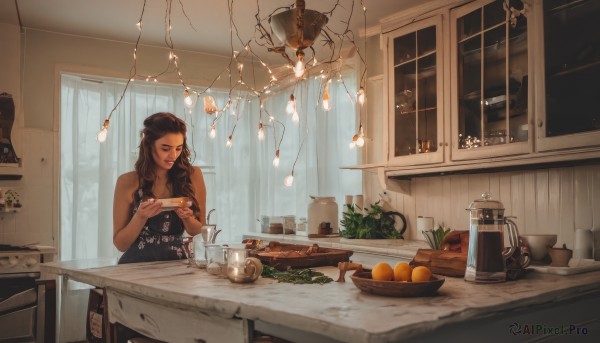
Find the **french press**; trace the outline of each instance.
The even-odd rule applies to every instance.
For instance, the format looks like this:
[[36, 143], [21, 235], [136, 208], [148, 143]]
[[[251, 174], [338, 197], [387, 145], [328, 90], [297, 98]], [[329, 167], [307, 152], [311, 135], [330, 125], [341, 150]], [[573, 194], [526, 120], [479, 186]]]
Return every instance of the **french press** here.
[[[466, 272], [465, 273], [465, 281], [486, 283], [497, 282], [502, 282], [506, 280], [506, 259], [513, 255], [518, 246], [518, 230], [516, 224], [510, 219], [504, 216], [504, 206], [500, 201], [492, 200], [490, 193], [483, 193], [481, 198], [472, 202], [467, 210], [470, 212], [469, 246], [468, 251]], [[504, 228], [505, 224], [508, 228], [508, 233], [510, 248], [504, 248]]]

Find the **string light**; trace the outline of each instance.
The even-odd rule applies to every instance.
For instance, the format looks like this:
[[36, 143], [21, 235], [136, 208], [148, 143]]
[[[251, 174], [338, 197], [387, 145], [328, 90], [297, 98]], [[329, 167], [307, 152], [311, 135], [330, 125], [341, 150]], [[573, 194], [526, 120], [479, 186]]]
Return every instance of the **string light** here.
[[297, 124], [299, 123], [299, 115], [297, 111], [294, 111], [293, 115], [292, 116], [292, 121]]
[[103, 125], [98, 133], [96, 138], [100, 143], [105, 142], [108, 134], [109, 119], [105, 120]]
[[365, 98], [365, 91], [363, 87], [360, 87], [359, 91], [357, 93], [357, 102], [362, 106], [364, 104]]
[[275, 155], [275, 156], [272, 162], [273, 167], [277, 168], [278, 166], [279, 168], [280, 160], [280, 151], [281, 150], [277, 149]]
[[263, 127], [263, 123], [259, 121], [258, 132], [257, 136], [259, 141], [264, 141], [265, 137], [264, 129]]
[[227, 140], [226, 145], [227, 148], [231, 148], [232, 146], [232, 136], [230, 135]]
[[325, 111], [329, 111], [331, 108], [330, 98], [328, 88], [329, 88], [329, 84], [331, 81], [331, 79], [326, 82], [326, 83], [322, 100], [322, 106]]
[[284, 185], [287, 187], [291, 187], [293, 185], [294, 177], [294, 172], [292, 171], [284, 180]]
[[211, 125], [210, 132], [209, 131], [209, 136], [212, 140], [213, 139], [216, 137], [216, 130], [215, 125]]
[[303, 76], [305, 72], [305, 67], [303, 59], [304, 59], [304, 53], [301, 49], [296, 52], [297, 58], [297, 60], [295, 65], [293, 69], [296, 77], [299, 78]]
[[290, 99], [287, 104], [286, 108], [286, 112], [289, 114], [293, 114], [296, 110], [296, 104], [294, 95], [293, 92], [290, 96]]

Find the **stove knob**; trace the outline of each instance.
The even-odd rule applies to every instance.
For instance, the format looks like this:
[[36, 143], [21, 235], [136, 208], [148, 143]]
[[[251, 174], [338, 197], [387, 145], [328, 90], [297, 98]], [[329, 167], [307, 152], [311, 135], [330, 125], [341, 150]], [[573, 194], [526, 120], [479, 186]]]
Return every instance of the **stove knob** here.
[[8, 261], [10, 265], [16, 265], [18, 262], [18, 257], [16, 256], [9, 256]]
[[25, 264], [27, 267], [31, 267], [36, 265], [39, 262], [34, 258], [31, 257], [25, 260]]

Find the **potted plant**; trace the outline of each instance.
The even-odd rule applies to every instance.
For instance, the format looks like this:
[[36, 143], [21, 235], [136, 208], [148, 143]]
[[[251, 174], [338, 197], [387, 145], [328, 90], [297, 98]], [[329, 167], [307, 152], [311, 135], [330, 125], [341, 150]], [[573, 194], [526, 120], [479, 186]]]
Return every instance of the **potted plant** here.
[[[343, 212], [343, 218], [340, 223], [346, 228], [340, 231], [340, 235], [345, 238], [358, 239], [403, 239], [403, 234], [406, 229], [406, 219], [401, 213], [394, 211], [385, 211], [377, 202], [370, 205], [370, 209], [365, 208], [366, 214], [361, 213], [353, 204], [346, 204], [347, 210]], [[396, 217], [400, 218], [403, 224], [402, 230], [397, 230], [395, 226], [396, 222]]]

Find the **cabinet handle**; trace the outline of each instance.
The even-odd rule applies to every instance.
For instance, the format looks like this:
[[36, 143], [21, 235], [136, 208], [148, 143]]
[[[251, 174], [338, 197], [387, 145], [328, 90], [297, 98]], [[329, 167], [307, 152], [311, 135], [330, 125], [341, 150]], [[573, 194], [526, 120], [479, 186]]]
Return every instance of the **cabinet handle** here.
[[538, 123], [538, 127], [541, 127], [539, 128], [543, 127], [543, 120], [539, 120]]
[[439, 145], [441, 147], [443, 147], [444, 143], [442, 142], [440, 142]]

